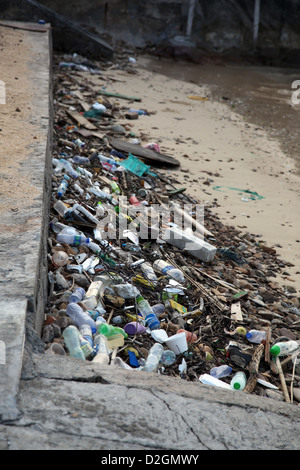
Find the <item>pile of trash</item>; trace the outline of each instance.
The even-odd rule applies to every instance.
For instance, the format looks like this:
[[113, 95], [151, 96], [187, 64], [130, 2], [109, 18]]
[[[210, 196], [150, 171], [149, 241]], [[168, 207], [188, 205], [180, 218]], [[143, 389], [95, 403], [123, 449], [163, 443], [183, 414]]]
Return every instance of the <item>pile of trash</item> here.
[[278, 257], [275, 249], [267, 246], [257, 237], [221, 223], [210, 208], [205, 208], [205, 219], [198, 214], [202, 206], [188, 195], [185, 188], [177, 187], [176, 180], [160, 172], [174, 161], [160, 153], [159, 145], [153, 141], [144, 147], [129, 126], [121, 126], [118, 121], [137, 119], [148, 111], [134, 105], [135, 98], [117, 96], [98, 89], [84, 74], [101, 74], [101, 70], [121, 68], [129, 73], [136, 73], [133, 59], [121, 54], [114, 62], [92, 63], [78, 55], [54, 57], [54, 131], [52, 193], [48, 246], [48, 269], [49, 295], [42, 335], [46, 353], [72, 356], [80, 360], [138, 372], [156, 373], [234, 390], [240, 390], [297, 404], [300, 400], [300, 370], [297, 358], [300, 341], [300, 319], [299, 300], [294, 289], [280, 287], [273, 278], [288, 265]]

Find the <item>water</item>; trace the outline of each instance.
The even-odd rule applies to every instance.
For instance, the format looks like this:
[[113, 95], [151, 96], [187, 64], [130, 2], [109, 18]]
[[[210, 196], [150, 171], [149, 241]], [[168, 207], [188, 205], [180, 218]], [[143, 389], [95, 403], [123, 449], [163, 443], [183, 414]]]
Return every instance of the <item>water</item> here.
[[[236, 65], [192, 64], [180, 61], [175, 62], [171, 59], [160, 59], [153, 57], [147, 57], [146, 62], [147, 69], [170, 77], [200, 85], [209, 86], [213, 100], [228, 104], [239, 114], [246, 117], [247, 121], [265, 129], [271, 137], [278, 139], [284, 153], [295, 159], [300, 176], [300, 137], [299, 133], [300, 115], [300, 104], [293, 104], [292, 99], [293, 93], [300, 87], [292, 88], [292, 83], [300, 78], [300, 69], [273, 67], [268, 66]], [[295, 97], [300, 101], [300, 91]]]

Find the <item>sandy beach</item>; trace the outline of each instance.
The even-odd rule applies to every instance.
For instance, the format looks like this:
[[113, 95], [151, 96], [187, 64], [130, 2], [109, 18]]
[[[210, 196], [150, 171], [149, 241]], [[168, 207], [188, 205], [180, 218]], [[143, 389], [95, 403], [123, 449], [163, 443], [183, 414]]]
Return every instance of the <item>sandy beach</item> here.
[[[242, 233], [250, 233], [258, 237], [257, 241], [262, 242], [275, 249], [280, 258], [288, 263], [274, 279], [281, 285], [294, 287], [300, 293], [300, 234], [299, 209], [300, 201], [299, 180], [294, 161], [282, 152], [279, 141], [268, 135], [266, 131], [248, 122], [227, 105], [214, 101], [209, 87], [189, 83], [152, 72], [148, 68], [149, 58], [143, 56], [138, 58], [134, 66], [135, 73], [114, 69], [103, 73], [107, 91], [139, 97], [142, 101], [136, 103], [134, 107], [145, 109], [149, 112], [150, 116], [139, 116], [139, 120], [124, 120], [123, 124], [130, 127], [133, 134], [144, 145], [150, 142], [158, 142], [161, 152], [174, 157], [180, 161], [180, 168], [163, 170], [165, 174], [177, 178], [178, 187], [186, 187], [189, 194], [207, 207], [211, 207], [225, 225], [232, 225], [240, 229]], [[119, 105], [131, 107], [125, 100]], [[111, 81], [107, 80], [109, 76], [115, 78]]]

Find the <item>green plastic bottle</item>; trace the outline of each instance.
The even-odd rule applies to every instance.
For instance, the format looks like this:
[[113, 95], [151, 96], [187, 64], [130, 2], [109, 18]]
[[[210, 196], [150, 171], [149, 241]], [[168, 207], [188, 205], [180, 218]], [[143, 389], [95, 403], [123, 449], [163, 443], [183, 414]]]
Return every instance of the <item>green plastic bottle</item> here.
[[100, 324], [98, 328], [98, 332], [99, 334], [103, 334], [104, 336], [109, 337], [116, 334], [121, 334], [123, 335], [125, 339], [128, 337], [127, 333], [121, 328], [119, 327], [115, 327], [109, 324], [103, 323], [101, 324]]

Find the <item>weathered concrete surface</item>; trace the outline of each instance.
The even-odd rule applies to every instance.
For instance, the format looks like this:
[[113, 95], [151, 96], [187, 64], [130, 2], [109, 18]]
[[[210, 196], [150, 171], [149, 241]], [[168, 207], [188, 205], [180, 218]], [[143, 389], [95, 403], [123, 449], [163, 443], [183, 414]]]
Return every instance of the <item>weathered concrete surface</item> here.
[[1, 226], [0, 340], [6, 344], [6, 362], [0, 365], [0, 450], [88, 450], [148, 451], [192, 451], [226, 449], [239, 450], [250, 449], [299, 450], [300, 407], [243, 393], [225, 391], [197, 383], [135, 371], [127, 371], [80, 361], [76, 359], [43, 354], [43, 346], [39, 336], [46, 293], [46, 241], [51, 175], [51, 58], [48, 33], [9, 29], [0, 27], [1, 53], [1, 77], [7, 85], [7, 104], [0, 109], [2, 119], [1, 171], [2, 183]]
[[19, 414], [15, 404], [22, 363], [25, 333], [25, 321], [29, 311], [34, 312], [34, 327], [39, 331], [43, 322], [44, 314], [44, 307], [47, 297], [47, 246], [49, 199], [51, 191], [52, 145], [51, 36], [49, 25], [38, 31], [17, 30], [9, 27], [0, 26], [0, 78], [5, 84], [5, 103], [0, 104], [1, 122], [0, 173], [1, 177], [0, 230], [0, 339], [5, 345], [6, 353], [5, 364], [1, 364], [0, 387], [0, 416], [4, 419], [14, 419]]
[[235, 450], [299, 450], [300, 413], [299, 408], [275, 401], [232, 391], [228, 391], [180, 380], [137, 371], [126, 371], [107, 366], [88, 364], [77, 359], [54, 356], [33, 355], [33, 360], [23, 371], [18, 402], [22, 415], [19, 419], [9, 425], [0, 425], [0, 449], [83, 450], [151, 451], [156, 450], [168, 451]]

